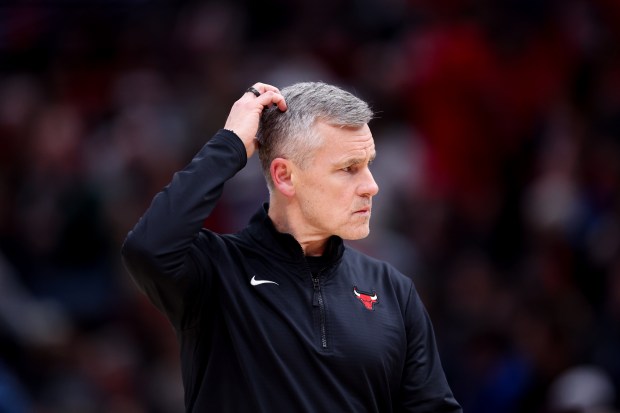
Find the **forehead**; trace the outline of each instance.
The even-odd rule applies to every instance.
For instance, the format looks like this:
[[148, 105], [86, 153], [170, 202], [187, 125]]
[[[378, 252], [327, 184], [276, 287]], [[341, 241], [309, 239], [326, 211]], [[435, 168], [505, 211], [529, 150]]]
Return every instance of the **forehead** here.
[[375, 148], [373, 136], [367, 124], [360, 127], [339, 127], [320, 122], [315, 126], [318, 133], [322, 139], [322, 143], [317, 153], [331, 160], [336, 161], [342, 158], [354, 157], [363, 159], [373, 157], [375, 153]]

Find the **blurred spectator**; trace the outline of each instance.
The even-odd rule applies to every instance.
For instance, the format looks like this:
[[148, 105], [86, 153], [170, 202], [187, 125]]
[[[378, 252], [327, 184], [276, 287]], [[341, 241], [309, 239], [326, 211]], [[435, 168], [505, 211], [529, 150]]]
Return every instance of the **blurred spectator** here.
[[594, 366], [584, 365], [582, 366], [576, 366], [563, 373], [555, 379], [551, 386], [549, 394], [549, 411], [555, 413], [614, 413], [613, 403], [616, 397], [616, 392], [608, 376], [603, 369]]

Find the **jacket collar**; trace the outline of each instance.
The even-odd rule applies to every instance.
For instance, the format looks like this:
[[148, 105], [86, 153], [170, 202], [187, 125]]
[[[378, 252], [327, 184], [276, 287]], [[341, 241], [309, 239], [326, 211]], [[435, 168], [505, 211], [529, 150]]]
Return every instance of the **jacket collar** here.
[[[288, 261], [305, 262], [302, 246], [291, 234], [278, 232], [268, 214], [269, 203], [265, 202], [259, 209], [250, 220], [247, 230], [251, 237], [256, 240], [259, 245], [267, 250], [268, 254], [277, 256]], [[344, 252], [344, 245], [343, 240], [339, 237], [334, 235], [329, 238], [323, 257], [327, 264], [331, 265], [337, 262], [342, 256]]]

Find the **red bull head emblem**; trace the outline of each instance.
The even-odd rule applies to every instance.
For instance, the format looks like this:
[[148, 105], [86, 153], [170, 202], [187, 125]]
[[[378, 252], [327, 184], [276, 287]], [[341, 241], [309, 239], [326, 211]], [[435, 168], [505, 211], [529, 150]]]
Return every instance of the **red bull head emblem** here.
[[375, 292], [373, 290], [372, 296], [371, 294], [358, 291], [357, 286], [353, 286], [353, 291], [356, 297], [360, 300], [367, 310], [373, 311], [373, 305], [377, 304], [378, 302], [378, 298]]

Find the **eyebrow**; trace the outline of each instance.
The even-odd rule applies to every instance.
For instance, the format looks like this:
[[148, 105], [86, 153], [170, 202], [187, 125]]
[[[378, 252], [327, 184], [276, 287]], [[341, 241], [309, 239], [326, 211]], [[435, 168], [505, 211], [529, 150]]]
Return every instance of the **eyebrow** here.
[[[356, 157], [352, 158], [346, 158], [339, 162], [338, 164], [347, 165], [355, 165], [364, 163], [366, 160], [366, 158], [361, 158]], [[373, 152], [370, 156], [368, 160], [369, 164], [375, 160], [376, 156], [376, 152]]]

